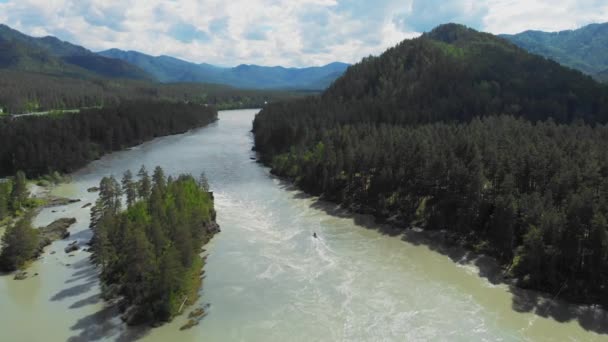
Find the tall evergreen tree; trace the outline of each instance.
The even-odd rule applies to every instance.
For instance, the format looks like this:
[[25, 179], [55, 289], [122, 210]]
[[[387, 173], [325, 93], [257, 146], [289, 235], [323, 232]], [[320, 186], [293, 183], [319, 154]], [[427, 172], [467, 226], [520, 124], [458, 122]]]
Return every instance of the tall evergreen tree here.
[[0, 253], [0, 269], [7, 271], [14, 271], [24, 266], [26, 262], [32, 259], [38, 248], [38, 231], [31, 227], [31, 218], [27, 216], [19, 220], [14, 226], [9, 227], [2, 238], [2, 249]]
[[137, 188], [137, 184], [133, 181], [133, 177], [131, 171], [127, 170], [124, 174], [121, 182], [122, 184], [122, 193], [126, 196], [127, 204], [130, 207], [136, 201], [138, 193]]
[[27, 179], [24, 172], [18, 171], [14, 178], [11, 197], [11, 206], [14, 211], [20, 210], [25, 204], [29, 196], [29, 192], [27, 188]]
[[146, 198], [149, 196], [151, 189], [151, 183], [149, 175], [144, 165], [142, 165], [138, 173], [139, 180], [138, 183], [138, 194], [140, 198]]

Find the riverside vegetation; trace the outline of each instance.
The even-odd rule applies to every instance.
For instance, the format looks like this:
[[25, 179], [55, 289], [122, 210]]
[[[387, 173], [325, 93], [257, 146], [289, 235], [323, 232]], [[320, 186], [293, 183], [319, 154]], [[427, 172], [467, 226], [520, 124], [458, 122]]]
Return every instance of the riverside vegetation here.
[[419, 38], [405, 41], [378, 57], [371, 57], [352, 67], [321, 96], [271, 105], [263, 109], [254, 122], [255, 145], [263, 161], [271, 166], [274, 173], [289, 178], [306, 191], [340, 203], [356, 211], [372, 214], [403, 229], [413, 226], [445, 231], [456, 240], [475, 250], [495, 256], [520, 286], [546, 291], [578, 302], [608, 304], [608, 150], [608, 88], [585, 75], [524, 51], [502, 39], [457, 25], [444, 25]]
[[13, 175], [18, 170], [22, 170], [30, 177], [49, 174], [55, 171], [66, 173], [76, 170], [104, 154], [139, 144], [156, 137], [184, 132], [190, 129], [204, 126], [217, 120], [217, 110], [212, 107], [188, 103], [179, 103], [152, 101], [136, 101], [122, 103], [117, 106], [83, 110], [79, 113], [69, 113], [54, 115], [34, 116], [12, 119], [0, 119], [0, 176]]
[[53, 205], [50, 200], [60, 203], [65, 203], [65, 199], [55, 198], [34, 198], [29, 196], [26, 175], [19, 170], [15, 177], [9, 178], [0, 182], [0, 226], [7, 226], [0, 244], [0, 272], [10, 272], [25, 268], [29, 262], [41, 255], [44, 248], [56, 240], [62, 239], [69, 236], [68, 228], [77, 221], [72, 218], [64, 218], [56, 220], [47, 226], [37, 229], [33, 228], [31, 222], [33, 217], [36, 213], [36, 209], [42, 205]]
[[[120, 306], [124, 312], [123, 318], [130, 325], [147, 323], [156, 324], [169, 321], [176, 315], [180, 314], [184, 306], [195, 302], [201, 285], [204, 260], [200, 255], [202, 247], [220, 230], [215, 221], [214, 201], [204, 174], [198, 181], [190, 175], [181, 175], [177, 178], [165, 177], [164, 172], [159, 166], [155, 170], [151, 178], [143, 166], [136, 181], [130, 171], [126, 171], [120, 183], [112, 177], [101, 179], [99, 197], [91, 214], [91, 227], [93, 231], [92, 245], [93, 259], [100, 269], [100, 277], [102, 284], [102, 296], [106, 299], [120, 299]], [[123, 196], [126, 201], [123, 209], [122, 200]]]

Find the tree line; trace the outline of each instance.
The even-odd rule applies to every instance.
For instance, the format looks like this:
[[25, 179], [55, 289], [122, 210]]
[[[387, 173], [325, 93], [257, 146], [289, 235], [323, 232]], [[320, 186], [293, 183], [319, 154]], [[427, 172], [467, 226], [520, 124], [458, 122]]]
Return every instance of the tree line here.
[[[28, 210], [36, 205], [29, 197], [29, 193], [27, 189], [27, 180], [23, 172], [17, 172], [17, 174], [13, 177], [0, 181], [0, 226], [7, 225], [6, 230], [1, 240], [0, 247], [0, 271], [9, 272], [16, 270], [24, 266], [26, 262], [32, 259], [37, 251], [39, 246], [38, 233], [31, 225], [31, 218]], [[11, 222], [15, 217], [18, 221], [14, 224]]]
[[107, 79], [91, 79], [55, 76], [37, 73], [6, 70], [0, 70], [0, 106], [5, 112], [18, 114], [30, 112], [67, 109], [75, 109], [91, 107], [112, 107], [126, 101], [151, 101], [186, 102], [213, 106], [220, 109], [259, 108], [270, 102], [302, 96], [296, 92], [268, 90], [247, 90], [218, 85], [186, 83], [162, 84], [142, 81]]
[[553, 62], [529, 54], [498, 38], [449, 24], [414, 40], [404, 42], [379, 57], [368, 58], [353, 67], [321, 96], [275, 104], [264, 108], [254, 121], [255, 145], [263, 161], [271, 166], [274, 173], [291, 179], [303, 189], [405, 229], [414, 226], [447, 231], [451, 237], [475, 250], [496, 256], [521, 286], [552, 292], [576, 301], [608, 304], [608, 232], [608, 126], [607, 88], [578, 72], [563, 68]]
[[107, 153], [136, 145], [156, 137], [185, 132], [190, 129], [207, 125], [217, 119], [217, 112], [215, 108], [189, 103], [134, 101], [122, 103], [113, 107], [83, 110], [79, 113], [74, 113], [16, 118], [0, 118], [0, 176], [14, 175], [20, 169], [31, 177], [47, 174], [57, 171], [67, 173], [79, 168]]
[[200, 255], [201, 249], [219, 229], [215, 223], [214, 200], [204, 173], [198, 181], [190, 175], [181, 175], [176, 178], [166, 176], [160, 167], [156, 167], [151, 178], [143, 165], [136, 180], [130, 171], [125, 172], [120, 182], [112, 177], [103, 178], [100, 183], [99, 197], [91, 213], [91, 225], [94, 233], [92, 243], [93, 259], [100, 269], [103, 297], [107, 299], [121, 298], [121, 306], [125, 312], [124, 317], [128, 324], [157, 323], [171, 320], [183, 306], [195, 302], [201, 283], [201, 272], [204, 262]]

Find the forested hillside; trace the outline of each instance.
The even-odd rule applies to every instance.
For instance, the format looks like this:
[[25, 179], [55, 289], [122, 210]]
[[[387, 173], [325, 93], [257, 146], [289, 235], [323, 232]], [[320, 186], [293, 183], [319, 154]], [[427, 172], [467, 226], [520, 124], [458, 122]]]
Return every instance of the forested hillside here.
[[[202, 280], [203, 259], [199, 256], [203, 247], [219, 229], [215, 222], [215, 212], [213, 198], [204, 175], [199, 182], [189, 175], [182, 175], [177, 178], [166, 178], [162, 169], [157, 166], [151, 178], [144, 167], [138, 172], [139, 179], [134, 179], [130, 171], [125, 172], [121, 184], [114, 178], [101, 179], [99, 198], [91, 214], [93, 234], [92, 246], [94, 262], [99, 266], [102, 285], [102, 294], [105, 299], [119, 299], [125, 309], [124, 317], [128, 324], [166, 322], [179, 313], [184, 305], [196, 302]], [[126, 198], [124, 208], [121, 201], [124, 194]]]
[[473, 249], [496, 256], [521, 286], [544, 290], [578, 301], [608, 304], [605, 288], [608, 277], [608, 163], [608, 127], [608, 89], [583, 74], [527, 52], [498, 37], [451, 24], [441, 26], [417, 39], [405, 41], [378, 57], [367, 58], [352, 67], [321, 96], [270, 105], [257, 116], [254, 123], [255, 145], [263, 161], [271, 166], [274, 173], [291, 179], [305, 190], [406, 229], [413, 226], [447, 231], [450, 236]]
[[71, 172], [106, 153], [129, 147], [160, 136], [185, 132], [190, 129], [206, 125], [218, 119], [216, 108], [193, 104], [148, 101], [144, 102], [123, 102], [117, 106], [83, 110], [79, 113], [23, 117], [13, 119], [0, 117], [0, 176], [8, 176], [22, 170], [29, 176], [36, 176], [48, 174], [54, 171]]
[[25, 35], [5, 25], [0, 24], [0, 69], [37, 72], [60, 76], [66, 76], [82, 78], [101, 77], [146, 80], [152, 80], [151, 76], [138, 67], [117, 59], [103, 57], [84, 48], [49, 36], [41, 38], [36, 38]]
[[60, 109], [75, 109], [87, 107], [110, 106], [115, 106], [123, 101], [138, 100], [154, 101], [187, 102], [212, 105], [219, 109], [259, 108], [269, 102], [303, 96], [302, 93], [279, 91], [244, 90], [218, 85], [184, 83], [178, 84], [160, 84], [149, 82], [127, 80], [97, 79], [86, 79], [51, 76], [38, 73], [32, 73], [13, 71], [0, 71], [0, 108], [9, 113], [22, 113]]
[[599, 79], [603, 79], [600, 74], [608, 68], [608, 23], [601, 24], [591, 24], [576, 30], [571, 30], [556, 32], [528, 31], [513, 35], [501, 35], [505, 38], [532, 53], [538, 54], [554, 60], [566, 66], [580, 70]]

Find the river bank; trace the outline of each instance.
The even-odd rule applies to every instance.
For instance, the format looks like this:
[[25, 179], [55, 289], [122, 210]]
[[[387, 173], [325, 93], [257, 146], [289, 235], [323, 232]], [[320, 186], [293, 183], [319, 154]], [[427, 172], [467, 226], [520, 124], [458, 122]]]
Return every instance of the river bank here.
[[[351, 219], [359, 226], [369, 230], [376, 231], [391, 238], [395, 238], [416, 246], [422, 246], [447, 257], [455, 264], [487, 281], [493, 286], [502, 286], [509, 291], [513, 298], [513, 309], [518, 312], [532, 313], [541, 317], [549, 318], [561, 323], [568, 322], [576, 322], [585, 329], [600, 334], [608, 334], [608, 311], [599, 305], [559, 297], [560, 293], [549, 293], [524, 287], [514, 278], [509, 273], [511, 265], [506, 265], [490, 254], [475, 251], [474, 246], [467, 240], [460, 238], [457, 234], [444, 230], [427, 230], [415, 227], [405, 227], [389, 219], [379, 218], [364, 208], [353, 206], [345, 207], [341, 204], [321, 197], [309, 194], [297, 186], [288, 178], [275, 174], [269, 167], [269, 172], [279, 181], [283, 189], [300, 193], [299, 198], [309, 198], [312, 202], [311, 207], [324, 212], [329, 215], [345, 219]], [[254, 160], [264, 165], [259, 156]]]
[[[252, 160], [251, 122], [256, 110], [221, 112], [219, 121], [205, 128], [181, 135], [161, 138], [125, 151], [108, 155], [73, 174], [72, 182], [53, 189], [53, 195], [83, 200], [54, 213], [44, 208], [33, 223], [42, 227], [63, 216], [76, 217], [78, 222], [70, 228], [70, 241], [58, 241], [49, 247], [41, 259], [33, 263], [30, 271], [40, 275], [20, 282], [0, 275], [0, 300], [7, 315], [0, 322], [3, 337], [12, 341], [124, 341], [161, 342], [177, 340], [186, 342], [239, 340], [256, 341], [432, 340], [437, 341], [602, 341], [606, 339], [600, 325], [608, 326], [602, 315], [583, 306], [573, 306], [560, 303], [544, 306], [535, 293], [523, 290], [515, 295], [507, 284], [495, 284], [480, 275], [485, 268], [452, 260], [469, 259], [454, 252], [441, 254], [430, 244], [413, 239], [395, 238], [381, 232], [371, 218], [346, 213], [334, 205], [309, 196], [271, 176], [268, 169]], [[204, 286], [192, 309], [205, 308], [206, 317], [192, 329], [179, 331], [188, 321], [187, 313], [156, 329], [128, 328], [121, 320], [117, 309], [104, 303], [101, 298], [97, 270], [91, 265], [89, 255], [81, 250], [69, 257], [63, 251], [73, 239], [83, 243], [90, 240], [89, 220], [90, 208], [82, 208], [83, 204], [94, 202], [97, 195], [86, 190], [97, 185], [101, 177], [109, 175], [121, 176], [125, 169], [137, 169], [143, 164], [149, 166], [160, 165], [169, 175], [206, 173], [214, 192], [217, 220], [223, 231], [211, 240], [201, 255], [206, 256]], [[25, 329], [22, 322], [36, 322], [37, 329]], [[576, 317], [582, 316], [592, 323], [583, 325]]]

